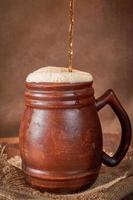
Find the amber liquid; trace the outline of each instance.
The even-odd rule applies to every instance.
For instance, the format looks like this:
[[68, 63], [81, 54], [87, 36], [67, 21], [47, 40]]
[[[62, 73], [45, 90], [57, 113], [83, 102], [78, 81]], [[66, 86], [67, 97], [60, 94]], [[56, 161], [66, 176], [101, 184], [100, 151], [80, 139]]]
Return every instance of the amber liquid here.
[[69, 40], [68, 55], [68, 63], [69, 61], [68, 66], [69, 64], [68, 68], [69, 72], [72, 72], [73, 58], [73, 36], [74, 22], [74, 0], [69, 0]]

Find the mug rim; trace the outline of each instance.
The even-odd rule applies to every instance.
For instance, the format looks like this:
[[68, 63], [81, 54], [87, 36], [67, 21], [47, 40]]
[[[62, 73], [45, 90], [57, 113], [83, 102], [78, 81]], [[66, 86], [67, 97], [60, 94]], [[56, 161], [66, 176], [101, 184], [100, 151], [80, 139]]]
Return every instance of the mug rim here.
[[90, 81], [88, 82], [80, 82], [74, 83], [62, 82], [64, 83], [60, 82], [38, 82], [40, 83], [32, 82], [25, 82], [26, 88], [31, 89], [44, 89], [46, 90], [51, 88], [56, 89], [62, 88], [63, 90], [67, 89], [66, 90], [69, 88], [70, 90], [70, 88], [75, 89], [73, 88], [78, 89], [82, 88], [81, 89], [85, 87], [89, 87], [92, 86], [93, 82], [94, 81]]

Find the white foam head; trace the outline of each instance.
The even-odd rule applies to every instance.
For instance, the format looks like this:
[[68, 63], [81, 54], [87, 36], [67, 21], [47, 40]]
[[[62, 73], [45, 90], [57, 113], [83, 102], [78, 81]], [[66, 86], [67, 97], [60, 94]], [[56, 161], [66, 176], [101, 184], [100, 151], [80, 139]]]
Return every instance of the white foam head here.
[[74, 69], [70, 72], [69, 73], [68, 68], [60, 67], [47, 66], [39, 69], [29, 74], [26, 79], [26, 82], [33, 82], [38, 83], [42, 82], [57, 83], [74, 83], [87, 82], [91, 82], [93, 79], [92, 75], [89, 73], [81, 71]]

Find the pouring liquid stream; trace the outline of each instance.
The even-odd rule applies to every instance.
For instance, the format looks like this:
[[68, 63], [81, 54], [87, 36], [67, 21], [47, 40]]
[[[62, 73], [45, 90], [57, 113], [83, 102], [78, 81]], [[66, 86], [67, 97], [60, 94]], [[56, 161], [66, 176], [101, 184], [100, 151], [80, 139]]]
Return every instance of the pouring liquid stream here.
[[73, 39], [74, 25], [74, 1], [76, 0], [69, 0], [69, 39], [68, 54], [68, 65], [69, 63], [68, 70], [70, 72], [72, 72], [73, 58]]

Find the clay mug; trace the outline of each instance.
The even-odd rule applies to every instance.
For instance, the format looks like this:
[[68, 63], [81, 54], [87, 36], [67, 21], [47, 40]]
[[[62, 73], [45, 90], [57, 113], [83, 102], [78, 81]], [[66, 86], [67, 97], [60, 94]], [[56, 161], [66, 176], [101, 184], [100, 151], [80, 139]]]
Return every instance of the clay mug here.
[[[31, 186], [47, 191], [59, 193], [68, 193], [77, 192], [85, 189], [93, 184], [97, 177], [102, 163], [108, 166], [113, 167], [120, 163], [127, 151], [131, 140], [131, 127], [128, 115], [121, 105], [113, 90], [107, 90], [100, 98], [96, 99], [94, 97], [94, 91], [92, 87], [93, 82], [80, 83], [26, 83], [25, 102], [26, 106], [21, 124], [20, 133], [20, 148], [22, 160], [22, 167], [25, 174], [26, 180]], [[115, 154], [111, 157], [104, 152], [103, 153], [102, 134], [101, 126], [98, 115], [98, 111], [103, 108], [106, 104], [110, 105], [120, 122], [122, 131], [120, 144]]]

